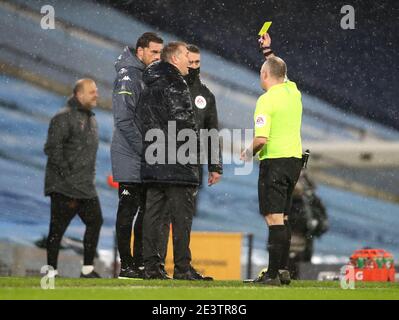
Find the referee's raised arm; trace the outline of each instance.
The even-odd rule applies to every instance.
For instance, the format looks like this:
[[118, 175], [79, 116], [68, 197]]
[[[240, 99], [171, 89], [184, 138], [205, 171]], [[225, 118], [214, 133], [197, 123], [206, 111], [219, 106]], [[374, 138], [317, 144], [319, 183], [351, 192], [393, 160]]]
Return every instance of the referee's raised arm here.
[[260, 37], [258, 41], [259, 42], [260, 50], [264, 56], [266, 60], [270, 57], [275, 57], [274, 51], [272, 50], [271, 45], [271, 38], [269, 34], [267, 33], [266, 33]]

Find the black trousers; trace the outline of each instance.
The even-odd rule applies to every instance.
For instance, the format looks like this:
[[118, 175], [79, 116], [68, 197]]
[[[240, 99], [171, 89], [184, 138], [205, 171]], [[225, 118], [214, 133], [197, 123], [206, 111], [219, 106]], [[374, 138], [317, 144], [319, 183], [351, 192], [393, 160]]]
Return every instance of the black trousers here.
[[[162, 237], [160, 244], [160, 248], [161, 264], [165, 265], [165, 261], [167, 256], [167, 251], [169, 239], [170, 227], [171, 223], [171, 219], [169, 211], [169, 208], [166, 206], [164, 209], [165, 211], [163, 215], [162, 232], [161, 231]], [[199, 166], [199, 171], [200, 183], [198, 187], [198, 191], [195, 195], [194, 200], [194, 216], [196, 216], [200, 192], [203, 186], [202, 180], [203, 182], [204, 178], [203, 176], [204, 174], [203, 166]]]
[[146, 213], [144, 217], [144, 262], [146, 269], [151, 270], [159, 268], [160, 264], [163, 263], [161, 255], [165, 229], [163, 226], [166, 220], [164, 215], [169, 213], [171, 222], [173, 227], [173, 242], [174, 266], [175, 272], [183, 273], [189, 270], [191, 263], [190, 238], [193, 217], [195, 210], [195, 198], [199, 187], [189, 186], [163, 185], [161, 186], [150, 186], [147, 190]]
[[90, 199], [74, 199], [58, 193], [53, 193], [51, 196], [51, 215], [50, 228], [47, 243], [47, 253], [48, 265], [52, 266], [55, 269], [57, 269], [58, 255], [61, 241], [64, 234], [72, 219], [77, 215], [78, 215], [86, 226], [83, 243], [84, 245], [84, 265], [93, 265], [101, 227], [103, 221], [100, 203], [98, 197]]
[[[146, 194], [144, 185], [135, 183], [125, 183], [121, 182], [119, 185], [119, 201], [116, 224], [116, 231], [119, 254], [121, 259], [121, 263], [123, 268], [134, 265], [138, 267], [143, 265], [143, 220], [145, 209], [145, 198]], [[134, 225], [134, 235], [133, 258], [131, 254], [131, 237], [134, 219], [136, 217]]]
[[[167, 255], [168, 244], [169, 240], [169, 236], [171, 225], [171, 220], [170, 211], [168, 206], [165, 206], [164, 211], [165, 211], [162, 216], [161, 237], [160, 248], [161, 264], [165, 264], [165, 262]], [[198, 199], [200, 192], [201, 187], [200, 185], [199, 190], [194, 197], [194, 216], [196, 215], [198, 203]]]

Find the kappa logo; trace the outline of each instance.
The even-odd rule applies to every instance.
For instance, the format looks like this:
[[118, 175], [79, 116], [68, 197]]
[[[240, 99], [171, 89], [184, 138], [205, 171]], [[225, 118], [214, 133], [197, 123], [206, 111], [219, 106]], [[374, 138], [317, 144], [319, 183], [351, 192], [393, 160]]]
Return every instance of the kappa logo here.
[[131, 195], [127, 189], [124, 189], [122, 193], [122, 195], [129, 196]]
[[260, 115], [256, 118], [255, 125], [258, 129], [259, 128], [263, 127], [266, 123], [266, 119], [265, 116], [261, 115]]
[[123, 81], [131, 81], [130, 77], [129, 76], [125, 76], [122, 80]]

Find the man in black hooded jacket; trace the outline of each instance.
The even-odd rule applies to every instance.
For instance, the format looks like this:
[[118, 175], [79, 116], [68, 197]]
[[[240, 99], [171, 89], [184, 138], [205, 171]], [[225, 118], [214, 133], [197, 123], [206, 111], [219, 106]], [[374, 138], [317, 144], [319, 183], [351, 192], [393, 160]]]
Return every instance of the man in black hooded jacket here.
[[[143, 141], [143, 153], [141, 173], [143, 182], [147, 184], [147, 190], [146, 213], [144, 217], [144, 254], [145, 274], [147, 279], [169, 279], [161, 269], [160, 245], [164, 208], [168, 206], [173, 227], [174, 267], [173, 279], [196, 280], [203, 277], [197, 273], [191, 265], [191, 254], [189, 246], [192, 221], [195, 209], [195, 199], [199, 182], [199, 174], [197, 153], [199, 140], [199, 135], [188, 87], [183, 77], [188, 74], [188, 52], [185, 42], [171, 42], [162, 50], [161, 61], [153, 64], [146, 69], [143, 75], [143, 80], [146, 86], [141, 95], [139, 105], [139, 116], [141, 117]], [[188, 152], [179, 153], [183, 149]], [[188, 145], [188, 149], [183, 148]]]
[[97, 105], [97, 88], [95, 82], [90, 79], [81, 79], [75, 84], [73, 97], [68, 100], [66, 107], [61, 109], [51, 120], [48, 131], [48, 135], [44, 150], [48, 157], [45, 180], [45, 195], [51, 197], [51, 215], [50, 228], [47, 243], [47, 255], [48, 263], [54, 270], [54, 274], [58, 275], [57, 264], [61, 240], [68, 226], [75, 215], [79, 215], [86, 226], [84, 238], [84, 258], [81, 277], [86, 278], [98, 278], [99, 276], [94, 270], [93, 264], [96, 252], [101, 226], [103, 222], [100, 204], [95, 186], [95, 166], [99, 140], [97, 124], [94, 114], [91, 110]]
[[[203, 84], [200, 78], [200, 64], [201, 60], [200, 51], [198, 47], [194, 45], [188, 45], [187, 48], [189, 52], [189, 73], [184, 78], [188, 85], [190, 91], [193, 108], [198, 129], [211, 131], [212, 130], [218, 131], [219, 129], [215, 97], [205, 84]], [[210, 186], [219, 182], [223, 173], [221, 150], [221, 145], [212, 141], [209, 137], [207, 141], [200, 141], [203, 143], [202, 148], [208, 147], [205, 153], [207, 155], [208, 171], [208, 185]], [[200, 186], [202, 183], [202, 166], [200, 166]]]

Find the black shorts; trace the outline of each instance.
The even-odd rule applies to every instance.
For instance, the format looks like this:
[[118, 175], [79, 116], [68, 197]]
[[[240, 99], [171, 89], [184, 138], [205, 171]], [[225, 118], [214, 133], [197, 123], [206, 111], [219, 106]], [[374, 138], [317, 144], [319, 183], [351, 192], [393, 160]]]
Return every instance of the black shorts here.
[[293, 190], [298, 180], [302, 166], [302, 159], [296, 158], [278, 158], [276, 159], [265, 159], [260, 162], [260, 167], [258, 185], [258, 193], [260, 214], [264, 216], [268, 214], [279, 213], [289, 214], [291, 207]]

